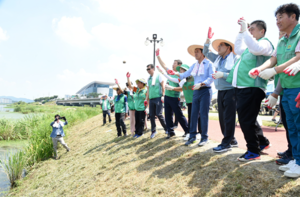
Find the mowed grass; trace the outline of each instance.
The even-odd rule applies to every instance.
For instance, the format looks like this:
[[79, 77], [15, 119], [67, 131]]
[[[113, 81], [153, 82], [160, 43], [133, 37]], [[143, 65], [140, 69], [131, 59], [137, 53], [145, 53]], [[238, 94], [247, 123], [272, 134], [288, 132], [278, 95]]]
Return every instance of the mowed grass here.
[[[217, 143], [212, 142], [207, 146], [200, 148], [196, 145], [189, 147], [184, 147], [182, 137], [176, 137], [171, 140], [166, 140], [163, 130], [159, 130], [156, 138], [149, 140], [149, 132], [140, 138], [124, 137], [117, 138], [116, 129], [114, 123], [102, 127], [102, 115], [98, 115], [69, 129], [69, 137], [64, 139], [72, 150], [68, 153], [60, 146], [59, 152], [60, 160], [49, 159], [34, 165], [27, 177], [18, 182], [18, 186], [10, 192], [9, 196], [173, 196], [272, 196], [300, 196], [300, 180], [289, 179], [284, 177], [282, 172], [279, 172], [274, 159], [264, 156], [262, 161], [258, 162], [244, 163], [239, 162], [235, 159], [246, 151], [239, 149], [223, 154], [213, 154], [212, 149]], [[126, 125], [129, 126], [129, 120]]]

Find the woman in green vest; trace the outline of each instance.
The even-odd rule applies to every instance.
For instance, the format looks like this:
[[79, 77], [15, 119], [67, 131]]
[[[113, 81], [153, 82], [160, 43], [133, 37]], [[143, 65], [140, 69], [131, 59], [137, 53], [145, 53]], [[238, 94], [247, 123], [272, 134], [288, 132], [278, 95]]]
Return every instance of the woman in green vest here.
[[[161, 73], [169, 80], [175, 83], [178, 83], [181, 88], [182, 88], [183, 92], [186, 102], [186, 104], [188, 108], [188, 132], [187, 132], [182, 136], [185, 137], [184, 140], [188, 140], [189, 138], [190, 123], [191, 117], [192, 106], [193, 94], [194, 78], [195, 77], [191, 76], [181, 81], [177, 78], [173, 78], [168, 75], [164, 74], [162, 70], [158, 67], [157, 67], [160, 72]], [[189, 66], [185, 64], [184, 64], [180, 66], [180, 73], [182, 73], [186, 72], [189, 68]], [[198, 117], [198, 131], [201, 135], [201, 129], [200, 117]], [[200, 135], [198, 134], [197, 133], [197, 138], [200, 138]]]
[[[116, 98], [114, 99], [115, 105], [115, 115], [116, 125], [118, 134], [118, 138], [122, 136], [122, 131], [123, 131], [124, 136], [127, 136], [125, 121], [125, 120], [128, 116], [128, 107], [127, 98], [124, 94], [124, 92], [120, 87], [118, 82], [119, 81], [115, 79], [116, 83], [118, 86], [118, 88], [114, 88], [114, 90], [116, 90], [118, 95], [114, 97]], [[122, 130], [121, 129], [122, 126]]]
[[110, 111], [111, 108], [109, 100], [107, 99], [107, 95], [105, 95], [101, 98], [100, 103], [100, 105], [102, 110], [103, 116], [103, 127], [106, 123], [106, 115], [108, 115], [109, 119], [109, 123], [111, 122], [111, 118]]
[[[135, 134], [135, 109], [134, 92], [134, 87], [133, 89], [132, 84], [129, 80], [126, 84], [126, 85], [128, 89], [126, 91], [128, 103], [129, 111], [130, 121], [130, 125], [131, 135], [134, 136]], [[130, 75], [129, 71], [126, 75], [128, 81]]]

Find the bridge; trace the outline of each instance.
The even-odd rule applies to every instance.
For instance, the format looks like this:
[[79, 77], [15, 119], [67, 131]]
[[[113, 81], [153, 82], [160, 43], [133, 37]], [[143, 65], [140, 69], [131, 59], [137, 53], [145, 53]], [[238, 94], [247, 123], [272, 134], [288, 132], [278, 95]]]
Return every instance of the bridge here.
[[100, 98], [87, 98], [83, 99], [78, 99], [62, 100], [57, 100], [56, 103], [57, 105], [70, 106], [79, 106], [90, 105], [92, 107], [96, 107], [96, 105], [100, 105]]

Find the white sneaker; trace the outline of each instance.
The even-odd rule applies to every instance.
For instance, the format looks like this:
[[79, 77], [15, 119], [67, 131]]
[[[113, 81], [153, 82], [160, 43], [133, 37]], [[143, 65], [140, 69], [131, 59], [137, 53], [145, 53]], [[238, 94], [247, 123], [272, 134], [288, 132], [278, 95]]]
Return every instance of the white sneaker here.
[[201, 135], [198, 133], [196, 136], [196, 140], [200, 140], [201, 139]]
[[295, 160], [291, 160], [288, 164], [280, 166], [279, 169], [280, 171], [284, 171], [284, 172], [288, 170], [290, 170], [291, 166], [292, 168], [293, 166], [296, 162]]
[[300, 166], [296, 164], [294, 164], [290, 169], [284, 172], [284, 175], [288, 177], [295, 178], [296, 178], [300, 177]]
[[190, 140], [189, 139], [190, 134], [188, 133], [184, 139], [186, 141]]

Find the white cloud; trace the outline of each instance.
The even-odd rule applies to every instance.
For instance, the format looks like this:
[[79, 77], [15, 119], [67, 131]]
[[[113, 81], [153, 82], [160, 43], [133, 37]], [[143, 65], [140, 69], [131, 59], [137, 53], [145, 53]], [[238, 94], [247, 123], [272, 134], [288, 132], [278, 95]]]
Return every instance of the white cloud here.
[[6, 31], [4, 31], [0, 26], [0, 41], [4, 41], [8, 39], [9, 38]]
[[84, 26], [84, 23], [81, 17], [74, 17], [70, 18], [64, 16], [58, 21], [57, 19], [53, 19], [52, 23], [54, 28], [55, 33], [64, 41], [68, 43], [73, 46], [80, 47], [85, 47], [89, 46], [89, 43], [92, 38], [92, 37], [86, 30]]

